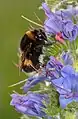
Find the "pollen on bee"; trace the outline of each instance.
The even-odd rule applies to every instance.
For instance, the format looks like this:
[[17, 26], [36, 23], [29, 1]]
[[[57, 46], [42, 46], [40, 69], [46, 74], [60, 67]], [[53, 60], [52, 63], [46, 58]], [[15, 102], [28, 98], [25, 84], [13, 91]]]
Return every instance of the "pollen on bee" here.
[[32, 61], [27, 59], [25, 59], [24, 64], [24, 66], [31, 66], [32, 65]]
[[27, 31], [26, 33], [30, 39], [31, 39], [35, 40], [34, 35], [32, 32], [33, 31]]

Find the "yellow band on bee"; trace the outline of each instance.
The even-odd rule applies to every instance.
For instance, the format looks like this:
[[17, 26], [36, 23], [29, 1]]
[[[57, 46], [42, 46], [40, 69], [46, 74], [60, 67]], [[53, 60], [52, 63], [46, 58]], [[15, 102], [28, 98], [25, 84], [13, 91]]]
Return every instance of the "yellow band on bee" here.
[[26, 33], [29, 38], [33, 40], [35, 40], [34, 35], [32, 32], [33, 31], [27, 31]]

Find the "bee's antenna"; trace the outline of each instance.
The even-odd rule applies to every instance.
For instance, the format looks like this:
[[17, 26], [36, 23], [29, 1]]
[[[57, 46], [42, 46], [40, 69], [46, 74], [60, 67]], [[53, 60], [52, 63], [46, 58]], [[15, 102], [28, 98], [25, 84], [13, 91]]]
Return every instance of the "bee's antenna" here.
[[31, 63], [30, 65], [38, 74], [39, 72]]
[[13, 89], [13, 93], [18, 94], [20, 93], [18, 93], [14, 90]]
[[[18, 62], [19, 74], [20, 77], [20, 68], [19, 63], [20, 65], [20, 60], [19, 60], [18, 59]], [[19, 53], [17, 53], [17, 55], [19, 58], [20, 59], [20, 57]], [[20, 49], [19, 48], [19, 50], [20, 50]], [[14, 62], [14, 64], [15, 64], [15, 63]]]
[[19, 67], [20, 66], [13, 61], [12, 62], [18, 69]]
[[33, 24], [43, 28], [43, 25], [37, 23], [33, 21], [22, 15], [21, 17], [31, 23], [33, 23]]
[[29, 22], [29, 27], [30, 25], [29, 30], [34, 30], [34, 28]]
[[34, 14], [39, 22], [42, 24], [43, 23], [36, 13], [34, 11]]
[[19, 67], [19, 77], [20, 75], [20, 68], [18, 64], [16, 64], [13, 60], [12, 62], [18, 69]]
[[19, 82], [18, 82], [7, 87], [13, 87], [21, 84], [22, 83], [26, 82], [27, 79], [24, 80]]
[[[19, 69], [19, 77], [20, 75], [20, 66], [18, 67]], [[20, 64], [20, 60], [18, 60], [19, 65]]]

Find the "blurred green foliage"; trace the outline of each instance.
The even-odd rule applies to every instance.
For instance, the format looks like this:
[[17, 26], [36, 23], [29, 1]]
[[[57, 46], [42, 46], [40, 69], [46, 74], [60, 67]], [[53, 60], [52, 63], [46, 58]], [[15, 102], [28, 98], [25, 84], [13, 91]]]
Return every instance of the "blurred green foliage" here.
[[10, 85], [26, 78], [25, 74], [22, 73], [21, 72], [19, 77], [19, 70], [13, 65], [12, 61], [18, 63], [18, 59], [17, 54], [18, 50], [19, 42], [22, 36], [25, 32], [27, 29], [28, 31], [29, 23], [27, 21], [21, 18], [21, 15], [24, 15], [31, 19], [36, 21], [38, 22], [34, 14], [34, 11], [43, 21], [43, 11], [39, 11], [38, 8], [41, 4], [41, 1], [39, 0], [10, 0], [4, 1], [6, 0], [1, 0], [0, 3], [0, 119], [16, 119], [20, 118], [20, 114], [19, 114], [15, 111], [13, 107], [11, 107], [9, 103], [10, 103], [11, 98], [10, 97], [11, 92], [12, 94], [12, 90], [16, 90], [16, 91], [20, 92], [22, 91], [18, 89], [23, 85], [21, 85], [16, 87], [10, 88], [7, 87]]

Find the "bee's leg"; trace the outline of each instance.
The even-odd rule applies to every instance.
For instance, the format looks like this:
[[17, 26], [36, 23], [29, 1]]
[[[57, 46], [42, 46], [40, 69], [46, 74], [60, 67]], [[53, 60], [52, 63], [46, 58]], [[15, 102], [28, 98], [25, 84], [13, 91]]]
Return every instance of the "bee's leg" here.
[[30, 65], [38, 74], [39, 72], [33, 65]]
[[32, 61], [28, 59], [25, 59], [24, 64], [24, 66], [31, 66], [38, 74], [38, 71], [33, 65]]
[[13, 60], [13, 64], [18, 68], [19, 68], [19, 64], [16, 64]]
[[18, 52], [17, 54], [18, 58], [20, 58], [20, 54]]
[[[13, 63], [16, 67], [19, 68], [19, 72], [22, 71], [22, 64], [17, 64], [13, 61]], [[19, 74], [20, 74], [20, 73]]]
[[56, 41], [48, 40], [46, 41], [48, 42], [45, 42], [44, 46], [47, 46], [52, 45], [56, 43]]
[[32, 65], [32, 61], [28, 59], [25, 59], [24, 64], [24, 66], [28, 66]]

